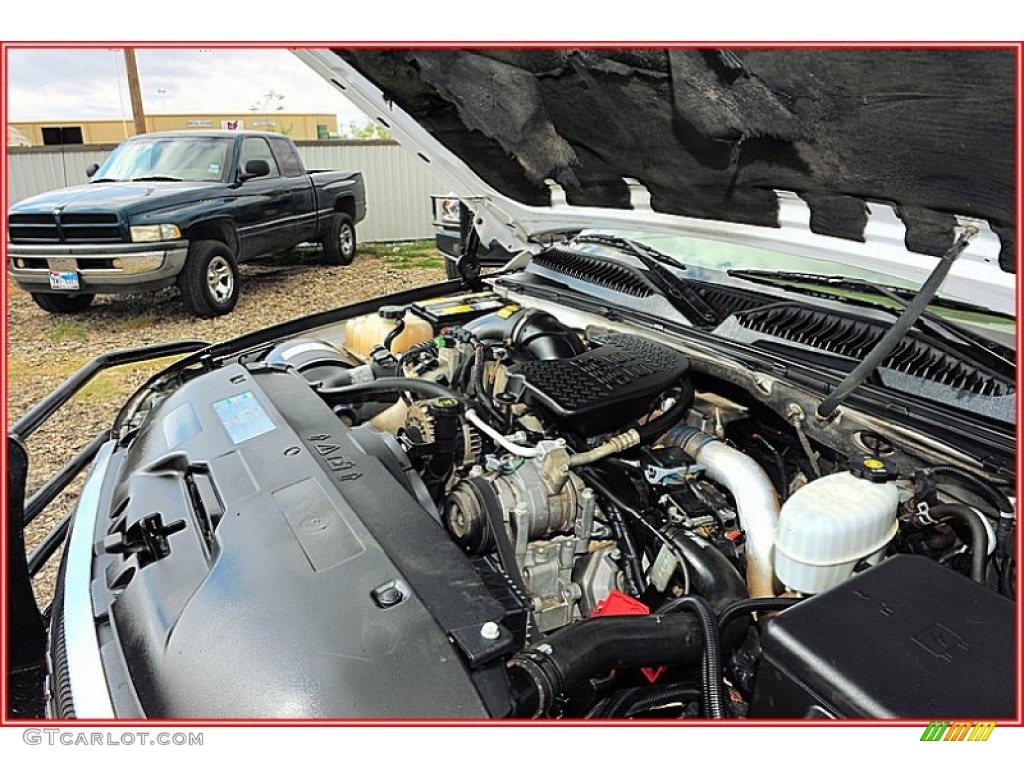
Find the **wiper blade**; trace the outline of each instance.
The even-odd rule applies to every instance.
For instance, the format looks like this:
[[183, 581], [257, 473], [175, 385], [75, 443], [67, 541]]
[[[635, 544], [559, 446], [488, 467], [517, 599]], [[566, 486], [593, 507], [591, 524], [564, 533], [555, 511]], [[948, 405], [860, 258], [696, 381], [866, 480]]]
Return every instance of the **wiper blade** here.
[[150, 176], [144, 176], [136, 177], [132, 179], [133, 182], [144, 181], [171, 181], [178, 182], [184, 180], [177, 177], [158, 175], [152, 175]]
[[573, 241], [577, 243], [592, 243], [609, 246], [633, 255], [647, 268], [649, 280], [673, 306], [697, 326], [715, 326], [722, 320], [717, 311], [710, 305], [685, 281], [666, 268], [665, 264], [686, 268], [670, 257], [646, 245], [625, 237], [608, 235], [589, 234], [577, 236]]
[[[916, 289], [879, 285], [864, 279], [833, 275], [787, 271], [745, 269], [727, 270], [730, 276], [762, 284], [768, 284], [789, 289], [800, 290], [800, 286], [792, 286], [787, 283], [806, 283], [854, 290], [864, 288], [877, 293], [882, 289], [893, 295], [887, 297], [904, 304], [918, 294]], [[961, 310], [978, 312], [979, 308], [964, 302], [943, 297], [934, 297], [929, 306], [939, 306]], [[846, 297], [836, 296], [841, 300]]]
[[922, 315], [928, 304], [942, 286], [954, 262], [961, 254], [978, 231], [976, 227], [968, 226], [949, 249], [941, 257], [938, 265], [928, 277], [915, 297], [873, 348], [861, 361], [817, 407], [818, 418], [830, 419], [841, 403], [867, 379], [888, 356]]
[[[794, 281], [874, 293], [891, 301], [906, 310], [915, 294], [913, 290], [892, 288], [861, 279], [793, 272], [753, 270], [729, 270], [728, 275], [764, 284], [779, 285], [778, 281]], [[922, 325], [930, 326], [932, 330], [940, 329], [995, 363], [1004, 366], [1014, 366], [1015, 362], [997, 352], [995, 343], [981, 341], [973, 334], [963, 329], [956, 324], [926, 308], [919, 319]], [[976, 312], [977, 308], [957, 301], [933, 300], [933, 304]], [[847, 297], [838, 296], [830, 297], [843, 302]], [[792, 286], [778, 286], [786, 289]], [[792, 287], [799, 291], [800, 287]], [[910, 300], [904, 297], [910, 295]]]
[[572, 242], [579, 243], [591, 243], [608, 246], [621, 250], [627, 250], [634, 253], [638, 250], [657, 261], [681, 269], [686, 269], [685, 265], [651, 246], [623, 236], [595, 233], [575, 235]]
[[89, 183], [114, 183], [122, 181], [121, 179], [111, 178], [101, 178], [97, 179], [91, 179]]

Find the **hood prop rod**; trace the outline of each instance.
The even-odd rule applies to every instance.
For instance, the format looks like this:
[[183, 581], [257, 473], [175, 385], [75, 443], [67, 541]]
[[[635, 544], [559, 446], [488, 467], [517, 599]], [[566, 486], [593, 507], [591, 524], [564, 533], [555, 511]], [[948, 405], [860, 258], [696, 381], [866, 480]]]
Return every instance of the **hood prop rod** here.
[[833, 416], [841, 403], [867, 379], [889, 355], [926, 310], [928, 305], [943, 284], [953, 264], [966, 248], [978, 231], [975, 226], [967, 226], [954, 243], [941, 257], [939, 263], [926, 280], [917, 294], [876, 345], [820, 404], [816, 412], [819, 419], [828, 419]]

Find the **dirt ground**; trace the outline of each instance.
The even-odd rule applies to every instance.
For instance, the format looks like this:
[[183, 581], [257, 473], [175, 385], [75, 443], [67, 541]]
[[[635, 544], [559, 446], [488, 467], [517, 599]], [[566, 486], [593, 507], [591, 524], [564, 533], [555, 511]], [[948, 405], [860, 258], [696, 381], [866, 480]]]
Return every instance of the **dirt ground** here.
[[[359, 257], [348, 267], [323, 266], [318, 248], [303, 248], [242, 266], [242, 293], [235, 311], [224, 317], [200, 320], [186, 314], [176, 289], [138, 296], [100, 296], [87, 312], [71, 316], [50, 315], [36, 306], [28, 295], [7, 279], [7, 424], [11, 424], [90, 358], [107, 351], [190, 338], [216, 343], [279, 322], [444, 279], [443, 262], [430, 241], [411, 244], [361, 245]], [[101, 430], [109, 426], [125, 398], [168, 361], [122, 367], [96, 378], [27, 441], [29, 456], [29, 495]], [[84, 480], [84, 475], [70, 485], [26, 531], [27, 547], [30, 551], [56, 522], [71, 510]], [[36, 579], [36, 590], [41, 602], [48, 602], [60, 556], [55, 556]]]

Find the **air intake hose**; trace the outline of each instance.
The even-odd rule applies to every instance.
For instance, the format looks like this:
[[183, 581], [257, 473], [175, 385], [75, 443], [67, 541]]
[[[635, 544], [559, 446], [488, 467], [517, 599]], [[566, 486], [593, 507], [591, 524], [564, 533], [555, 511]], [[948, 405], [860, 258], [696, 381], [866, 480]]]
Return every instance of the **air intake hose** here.
[[483, 316], [466, 324], [464, 328], [475, 335], [481, 341], [496, 341], [510, 343], [517, 349], [537, 360], [549, 360], [573, 358], [586, 350], [583, 343], [574, 331], [549, 313], [540, 310], [520, 309], [511, 312], [507, 309]]
[[683, 614], [632, 616], [610, 616], [587, 620], [564, 628], [543, 642], [516, 655], [509, 663], [510, 682], [516, 694], [514, 715], [518, 717], [535, 717], [545, 715], [559, 697], [574, 690], [593, 677], [615, 668], [632, 668], [661, 665], [696, 666], [701, 660], [704, 650], [703, 633], [699, 619], [694, 614]]
[[[699, 616], [693, 613], [669, 613], [640, 616], [610, 616], [591, 619], [571, 625], [555, 633], [544, 642], [516, 655], [510, 662], [510, 677], [516, 694], [516, 717], [534, 717], [546, 714], [557, 700], [589, 680], [615, 668], [632, 668], [665, 664], [675, 666], [696, 666], [701, 660], [708, 642]], [[670, 536], [686, 559], [695, 590], [703, 595], [716, 614], [747, 597], [743, 581], [724, 555], [712, 546], [703, 547], [681, 533]], [[722, 654], [727, 658], [746, 634], [742, 623], [731, 626], [721, 639]], [[670, 611], [678, 607], [669, 602], [665, 607]]]

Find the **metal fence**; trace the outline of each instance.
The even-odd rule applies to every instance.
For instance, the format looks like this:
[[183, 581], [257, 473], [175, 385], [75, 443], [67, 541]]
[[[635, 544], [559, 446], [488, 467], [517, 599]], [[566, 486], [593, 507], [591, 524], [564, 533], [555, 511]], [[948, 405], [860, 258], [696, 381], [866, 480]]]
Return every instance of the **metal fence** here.
[[[360, 142], [337, 141], [301, 142], [297, 145], [306, 167], [312, 169], [356, 169], [363, 173], [367, 190], [367, 217], [359, 227], [359, 239], [366, 242], [429, 238], [433, 236], [430, 195], [447, 191], [435, 179], [421, 160], [395, 143], [378, 141]], [[114, 145], [104, 146], [8, 148], [8, 191], [11, 204], [43, 191], [86, 182], [85, 168], [91, 163], [101, 163]]]

